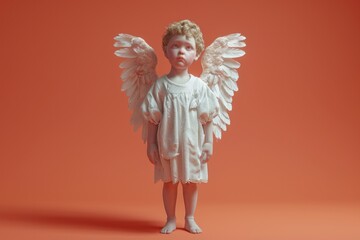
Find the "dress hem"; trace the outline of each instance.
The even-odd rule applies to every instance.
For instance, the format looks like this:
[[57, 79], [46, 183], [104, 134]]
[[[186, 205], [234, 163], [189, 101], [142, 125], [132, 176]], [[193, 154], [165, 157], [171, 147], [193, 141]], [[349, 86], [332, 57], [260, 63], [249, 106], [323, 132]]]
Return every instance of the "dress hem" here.
[[175, 184], [181, 182], [182, 184], [193, 183], [208, 183], [208, 180], [200, 180], [202, 179], [198, 180], [190, 179], [186, 181], [182, 181], [179, 179], [178, 179], [174, 181], [170, 180], [156, 179], [154, 182], [155, 184], [160, 181], [164, 182], [165, 183], [173, 182], [171, 183]]

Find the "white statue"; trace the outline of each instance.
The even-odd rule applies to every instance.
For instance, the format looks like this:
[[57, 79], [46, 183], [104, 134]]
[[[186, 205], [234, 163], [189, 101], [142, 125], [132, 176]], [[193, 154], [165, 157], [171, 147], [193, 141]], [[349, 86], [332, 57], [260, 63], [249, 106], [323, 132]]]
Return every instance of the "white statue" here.
[[232, 59], [243, 56], [245, 52], [239, 48], [245, 47], [245, 37], [239, 34], [233, 34], [218, 38], [205, 50], [202, 59], [203, 72], [199, 78], [189, 74], [188, 69], [191, 64], [198, 59], [204, 48], [204, 44], [201, 31], [196, 24], [188, 20], [183, 20], [169, 25], [163, 37], [163, 51], [171, 66], [170, 72], [158, 78], [155, 70], [157, 59], [154, 51], [143, 39], [126, 34], [120, 34], [115, 37], [116, 42], [114, 46], [120, 48], [114, 55], [125, 59], [119, 66], [124, 69], [121, 76], [123, 81], [122, 89], [129, 98], [129, 107], [132, 111], [131, 121], [135, 130], [142, 126], [142, 135], [144, 142], [147, 142], [147, 154], [150, 161], [155, 167], [155, 181], [163, 180], [163, 198], [167, 219], [165, 226], [161, 229], [161, 233], [170, 233], [176, 229], [175, 208], [176, 204], [178, 183], [182, 182], [185, 207], [185, 229], [192, 233], [202, 233], [201, 229], [196, 223], [194, 219], [198, 193], [197, 184], [208, 182], [207, 163], [213, 152], [213, 133], [217, 139], [221, 139], [221, 132], [226, 130], [226, 126], [230, 124], [230, 119], [228, 113], [232, 108], [232, 97], [238, 89], [236, 82], [239, 76], [237, 70], [241, 64]]

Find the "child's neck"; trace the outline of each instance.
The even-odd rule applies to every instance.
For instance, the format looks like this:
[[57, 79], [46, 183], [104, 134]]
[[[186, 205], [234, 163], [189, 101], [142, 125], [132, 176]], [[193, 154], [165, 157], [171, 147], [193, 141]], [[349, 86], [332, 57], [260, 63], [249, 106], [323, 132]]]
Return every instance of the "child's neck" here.
[[181, 70], [175, 69], [173, 67], [167, 76], [168, 79], [176, 83], [186, 83], [190, 78], [190, 74], [189, 74], [187, 69]]

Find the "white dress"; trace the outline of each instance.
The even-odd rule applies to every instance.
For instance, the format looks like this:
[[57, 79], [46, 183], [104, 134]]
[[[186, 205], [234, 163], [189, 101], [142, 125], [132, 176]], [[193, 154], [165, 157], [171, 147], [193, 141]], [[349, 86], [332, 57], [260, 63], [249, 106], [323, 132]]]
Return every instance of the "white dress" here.
[[144, 117], [152, 123], [158, 125], [157, 140], [160, 158], [160, 162], [155, 163], [155, 174], [154, 179], [156, 183], [159, 180], [176, 183], [180, 181], [183, 183], [194, 182], [192, 183], [208, 182], [208, 176], [207, 163], [201, 163], [200, 158], [204, 141], [204, 133], [202, 125], [212, 120], [218, 114], [219, 108], [219, 104], [216, 97], [207, 85], [201, 79], [191, 75], [190, 79], [185, 84], [179, 84], [171, 81], [165, 76], [158, 79], [150, 89], [141, 107]]

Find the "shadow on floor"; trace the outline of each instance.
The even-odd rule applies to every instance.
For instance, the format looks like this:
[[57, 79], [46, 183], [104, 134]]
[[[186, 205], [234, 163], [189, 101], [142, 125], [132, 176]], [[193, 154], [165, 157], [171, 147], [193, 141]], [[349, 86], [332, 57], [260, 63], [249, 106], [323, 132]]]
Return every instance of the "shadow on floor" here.
[[159, 233], [163, 223], [137, 218], [132, 216], [115, 214], [111, 215], [107, 214], [91, 213], [71, 211], [45, 210], [8, 210], [0, 209], [0, 221], [10, 222], [20, 224], [28, 224], [46, 227], [68, 228], [77, 229], [112, 231], [122, 232], [143, 233]]

